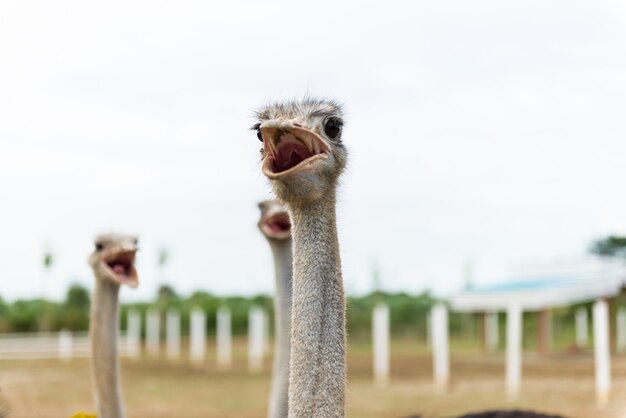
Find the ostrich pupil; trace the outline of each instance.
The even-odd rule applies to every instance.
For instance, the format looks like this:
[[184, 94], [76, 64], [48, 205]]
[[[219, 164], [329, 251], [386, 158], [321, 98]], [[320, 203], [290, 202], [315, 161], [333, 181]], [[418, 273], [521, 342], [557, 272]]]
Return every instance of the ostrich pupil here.
[[257, 131], [257, 137], [262, 143], [263, 141], [263, 139], [262, 134], [259, 128]]
[[103, 250], [104, 247], [103, 244], [99, 243], [96, 243], [95, 246], [96, 251], [100, 251]]
[[324, 128], [324, 130], [326, 134], [329, 138], [334, 139], [338, 137], [341, 131], [341, 122], [338, 120], [333, 118], [328, 120]]

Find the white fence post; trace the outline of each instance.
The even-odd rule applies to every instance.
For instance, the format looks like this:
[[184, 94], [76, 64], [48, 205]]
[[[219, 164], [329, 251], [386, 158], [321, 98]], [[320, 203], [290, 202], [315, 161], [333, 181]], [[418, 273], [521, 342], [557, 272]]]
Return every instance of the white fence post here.
[[617, 311], [616, 318], [616, 336], [617, 352], [621, 353], [625, 351], [626, 347], [626, 308], [620, 306]]
[[204, 362], [206, 349], [206, 316], [204, 311], [198, 308], [194, 308], [191, 313], [190, 330], [191, 341], [190, 339], [190, 361], [197, 366], [201, 366]]
[[72, 357], [72, 333], [68, 330], [64, 329], [59, 332], [58, 349], [59, 347], [59, 358], [64, 362], [69, 362]]
[[217, 364], [219, 369], [224, 370], [230, 368], [231, 362], [231, 312], [229, 308], [224, 306], [219, 308], [217, 312], [216, 336], [217, 342]]
[[579, 348], [583, 348], [587, 347], [588, 343], [588, 313], [586, 307], [579, 307], [576, 311], [576, 317], [575, 321], [576, 325], [576, 346]]
[[485, 336], [486, 348], [488, 352], [493, 352], [497, 351], [499, 343], [498, 312], [487, 312], [485, 318]]
[[432, 347], [433, 361], [434, 383], [436, 392], [443, 393], [447, 391], [448, 387], [450, 370], [449, 369], [449, 346], [448, 311], [444, 304], [440, 303], [432, 307], [430, 316], [431, 318], [431, 329]]
[[506, 385], [507, 397], [509, 401], [514, 401], [518, 398], [521, 384], [522, 346], [522, 310], [520, 305], [516, 304], [512, 304], [507, 308], [506, 351]]
[[166, 353], [168, 358], [173, 360], [175, 359], [179, 359], [180, 355], [180, 315], [178, 311], [172, 309], [167, 312], [166, 331]]
[[147, 311], [146, 316], [146, 349], [148, 353], [153, 356], [158, 356], [160, 349], [160, 315], [157, 309], [152, 308]]
[[597, 300], [593, 306], [593, 319], [594, 351], [596, 375], [596, 399], [598, 407], [604, 407], [608, 403], [611, 386], [611, 375], [609, 329], [608, 304], [606, 300]]
[[141, 320], [140, 314], [136, 311], [129, 311], [127, 318], [127, 341], [128, 353], [129, 357], [137, 360], [140, 356]]
[[390, 321], [389, 308], [387, 304], [380, 303], [375, 306], [373, 313], [372, 325], [373, 327], [373, 365], [375, 381], [380, 386], [386, 386], [389, 380], [389, 367], [390, 361], [389, 357], [390, 353], [389, 345]]
[[249, 370], [254, 373], [259, 373], [262, 369], [264, 345], [264, 337], [263, 322], [264, 322], [262, 309], [256, 306], [252, 306], [249, 311], [248, 326], [248, 352]]

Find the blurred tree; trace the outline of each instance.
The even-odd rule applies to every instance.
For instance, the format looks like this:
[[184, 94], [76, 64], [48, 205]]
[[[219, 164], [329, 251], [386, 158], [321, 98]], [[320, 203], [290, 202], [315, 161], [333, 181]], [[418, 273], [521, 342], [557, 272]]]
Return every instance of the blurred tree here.
[[592, 244], [590, 248], [590, 252], [597, 255], [607, 257], [626, 258], [626, 237], [622, 236], [616, 236], [612, 235], [598, 240], [597, 240]]
[[163, 314], [168, 309], [177, 306], [181, 300], [181, 299], [172, 286], [164, 284], [158, 287], [156, 304], [159, 311]]
[[88, 290], [84, 287], [78, 284], [72, 284], [68, 290], [65, 303], [65, 306], [79, 309], [84, 310], [88, 310], [90, 303], [90, 298]]
[[82, 286], [77, 284], [72, 284], [68, 290], [64, 304], [61, 309], [58, 327], [76, 331], [84, 330], [88, 329], [89, 317], [89, 311], [90, 299], [88, 290]]
[[14, 332], [31, 332], [37, 330], [38, 320], [40, 317], [40, 311], [43, 306], [42, 300], [24, 301], [19, 300], [11, 305], [9, 312], [8, 318], [10, 330]]
[[179, 299], [178, 295], [172, 286], [168, 285], [161, 285], [158, 290], [157, 299], [159, 302], [163, 301], [167, 303], [173, 302]]
[[8, 306], [0, 296], [0, 332], [4, 332], [8, 331], [9, 327], [9, 324], [7, 316], [8, 316], [9, 307]]

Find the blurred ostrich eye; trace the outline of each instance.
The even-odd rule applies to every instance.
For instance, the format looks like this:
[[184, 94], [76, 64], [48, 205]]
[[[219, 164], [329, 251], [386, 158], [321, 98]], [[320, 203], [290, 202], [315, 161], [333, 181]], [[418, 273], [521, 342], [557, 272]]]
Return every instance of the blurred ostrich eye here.
[[102, 251], [104, 249], [104, 245], [100, 243], [96, 243], [95, 246], [95, 250], [98, 251]]
[[263, 139], [262, 134], [260, 130], [261, 129], [257, 129], [257, 137], [262, 143], [263, 141]]
[[133, 241], [134, 245], [137, 246], [138, 246], [138, 239], [135, 238]]
[[324, 128], [325, 133], [330, 139], [334, 139], [338, 138], [341, 133], [343, 122], [336, 118], [332, 117], [326, 121]]

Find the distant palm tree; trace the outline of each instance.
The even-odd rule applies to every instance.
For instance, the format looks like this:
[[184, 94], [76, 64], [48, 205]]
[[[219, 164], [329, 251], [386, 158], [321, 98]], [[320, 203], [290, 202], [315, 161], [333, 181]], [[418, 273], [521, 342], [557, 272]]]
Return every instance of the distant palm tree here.
[[155, 302], [160, 318], [159, 324], [160, 324], [159, 334], [163, 335], [163, 325], [165, 322], [165, 318], [167, 307], [171, 301], [177, 297], [173, 288], [165, 283], [165, 268], [170, 258], [170, 253], [168, 249], [164, 247], [161, 247], [158, 252], [157, 263], [161, 284], [158, 289]]
[[44, 249], [43, 261], [43, 266], [45, 274], [44, 277], [44, 281], [42, 284], [42, 304], [40, 313], [39, 324], [39, 331], [49, 331], [51, 327], [50, 312], [49, 305], [47, 299], [47, 290], [49, 286], [50, 272], [53, 266], [55, 261], [54, 256], [52, 252], [49, 248]]
[[594, 254], [605, 257], [626, 258], [626, 236], [620, 236], [610, 235], [610, 236], [597, 240], [590, 245], [589, 251]]
[[159, 251], [158, 256], [158, 264], [159, 268], [163, 269], [166, 265], [169, 260], [170, 256], [170, 255], [169, 251], [165, 248], [161, 248]]

